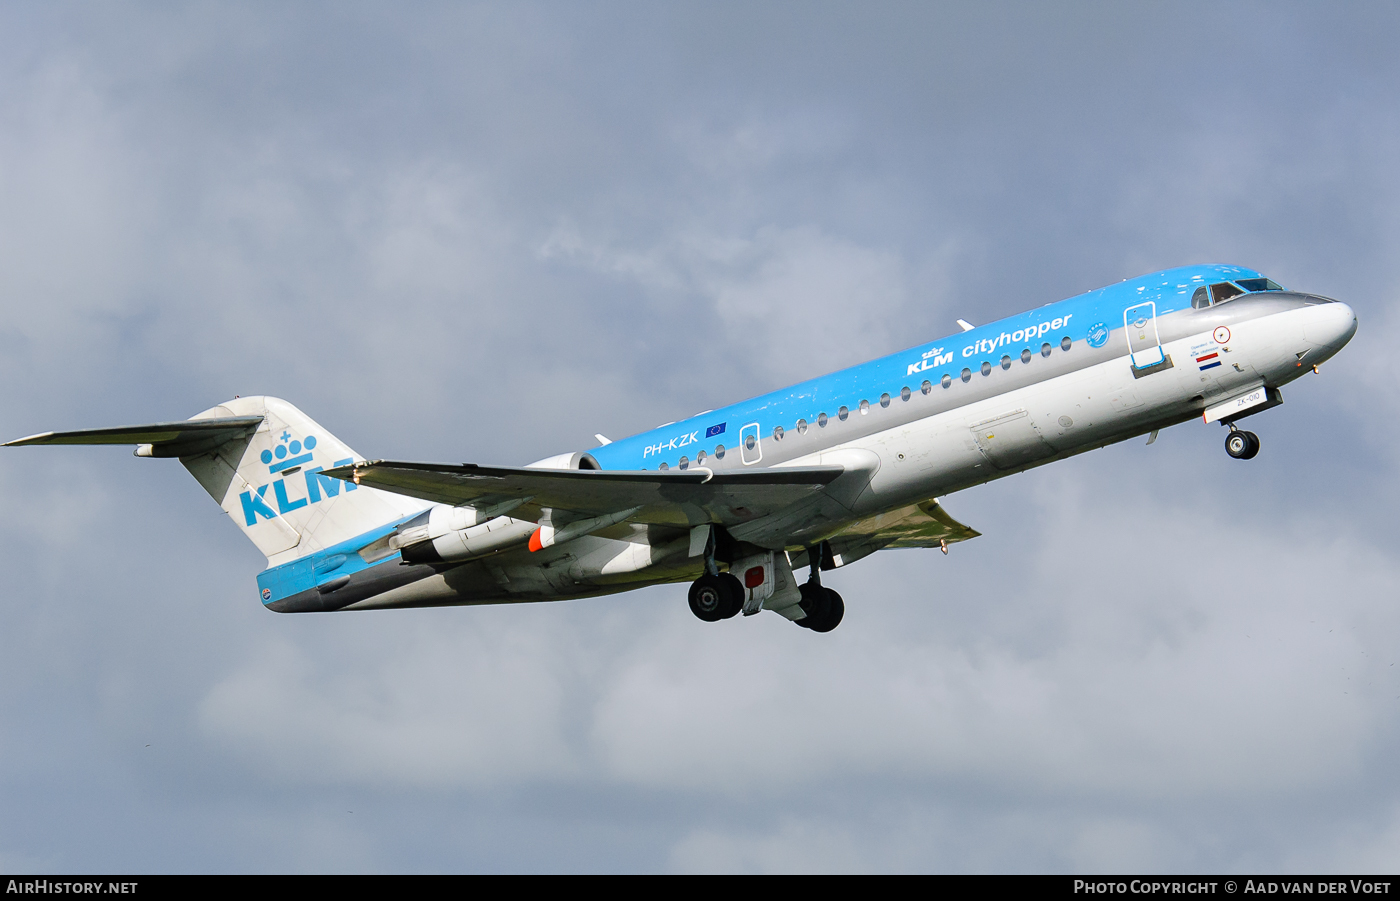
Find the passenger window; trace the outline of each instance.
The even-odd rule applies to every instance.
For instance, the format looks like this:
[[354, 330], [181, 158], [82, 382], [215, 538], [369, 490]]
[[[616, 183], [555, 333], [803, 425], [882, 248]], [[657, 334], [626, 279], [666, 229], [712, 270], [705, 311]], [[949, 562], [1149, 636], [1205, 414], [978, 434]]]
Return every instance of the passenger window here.
[[1062, 351], [1069, 351], [1072, 346], [1072, 339], [1068, 336], [1064, 336], [1060, 344]]
[[751, 450], [755, 448], [757, 441], [757, 435], [752, 433], [747, 435], [744, 441], [744, 445], [746, 449]]
[[804, 419], [799, 419], [796, 424], [796, 427], [799, 434], [806, 434], [808, 427], [808, 422]]
[[843, 405], [838, 409], [838, 417], [840, 421], [846, 421], [849, 415], [849, 409]]
[[699, 465], [703, 465], [705, 461], [707, 456], [705, 451], [702, 450], [697, 453], [696, 464]]
[[1020, 357], [1022, 363], [1026, 364], [1030, 362], [1032, 358], [1032, 353], [1028, 347], [1021, 352]]
[[669, 463], [663, 462], [659, 465], [658, 470], [665, 471], [669, 470]]
[[[921, 386], [921, 391], [924, 395], [928, 395], [932, 389], [932, 383], [928, 380], [924, 380]], [[948, 376], [944, 376], [945, 380]]]
[[723, 459], [725, 455], [726, 450], [724, 444], [718, 444], [715, 451], [715, 456], [719, 459]]
[[1012, 358], [1008, 355], [1003, 355], [1000, 362], [1001, 368], [1008, 371], [1012, 363]]
[[773, 438], [778, 441], [782, 440], [784, 432], [783, 428], [780, 426], [775, 426], [773, 430]]
[[868, 414], [869, 408], [869, 404], [868, 400], [862, 399], [859, 403], [859, 409], [861, 414], [864, 415]]
[[891, 396], [887, 392], [881, 394], [880, 401], [880, 406], [883, 408], [888, 408], [891, 401]]
[[817, 419], [817, 423], [820, 428], [825, 428], [827, 424], [828, 420], [827, 414], [823, 412], [818, 415]]
[[961, 380], [965, 383], [970, 381], [971, 377], [971, 369], [964, 367], [961, 372], [960, 375]]
[[1048, 358], [1051, 354], [1052, 350], [1052, 346], [1047, 342], [1042, 345], [1041, 351], [1041, 355]]
[[910, 387], [905, 386], [901, 388], [900, 394], [901, 400], [907, 402], [910, 398], [912, 393]]
[[988, 376], [990, 373], [992, 368], [990, 362], [983, 361], [980, 368], [980, 371], [983, 376]]
[[1210, 304], [1209, 289], [1205, 286], [1201, 286], [1196, 289], [1192, 298], [1192, 307], [1196, 309], [1206, 309]]
[[951, 375], [945, 373], [942, 377], [940, 383], [943, 388], [946, 389], [950, 387], [952, 382], [952, 378]]
[[1235, 285], [1226, 282], [1211, 285], [1210, 288], [1213, 303], [1220, 303], [1245, 293]]
[[684, 455], [680, 457], [678, 464], [678, 468], [682, 470], [688, 469], [689, 461], [687, 456]]

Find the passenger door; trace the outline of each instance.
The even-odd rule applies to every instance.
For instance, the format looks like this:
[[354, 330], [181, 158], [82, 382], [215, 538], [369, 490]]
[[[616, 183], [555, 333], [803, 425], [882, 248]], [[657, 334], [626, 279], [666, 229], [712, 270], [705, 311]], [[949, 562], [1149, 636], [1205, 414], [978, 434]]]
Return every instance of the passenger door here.
[[1128, 341], [1132, 366], [1135, 370], [1142, 370], [1163, 364], [1165, 359], [1157, 329], [1155, 317], [1155, 302], [1149, 301], [1128, 307], [1124, 312], [1125, 333]]

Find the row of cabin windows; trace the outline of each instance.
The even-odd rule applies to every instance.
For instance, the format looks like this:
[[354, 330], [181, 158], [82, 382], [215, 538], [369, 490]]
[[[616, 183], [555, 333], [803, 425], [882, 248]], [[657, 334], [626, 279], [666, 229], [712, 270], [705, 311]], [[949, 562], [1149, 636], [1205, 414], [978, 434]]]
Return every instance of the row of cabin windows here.
[[[809, 431], [809, 422], [800, 418], [795, 425], [797, 433], [804, 436]], [[753, 450], [757, 444], [757, 434], [749, 434], [744, 441], [746, 450]], [[902, 402], [910, 401], [913, 391], [907, 386], [903, 386], [898, 394]], [[816, 418], [816, 426], [824, 429], [830, 420], [825, 412], [820, 412]], [[954, 377], [946, 372], [939, 381], [943, 389], [951, 388]], [[890, 393], [883, 393], [878, 400], [882, 409], [891, 406], [892, 399]], [[786, 433], [782, 426], [775, 426], [771, 435], [775, 441], [781, 441]], [[843, 404], [837, 411], [837, 418], [843, 422], [849, 418], [850, 410]], [[1010, 370], [1013, 360], [1009, 354], [1001, 356], [1000, 367], [1004, 370]], [[1020, 355], [1021, 363], [1028, 364], [1034, 356], [1029, 348], [1024, 348]], [[1064, 336], [1059, 344], [1062, 351], [1070, 351], [1073, 342], [1069, 336]], [[920, 386], [920, 393], [927, 396], [932, 391], [933, 383], [926, 379]], [[983, 361], [979, 370], [984, 377], [990, 375], [993, 367], [989, 361]], [[1054, 347], [1048, 342], [1044, 342], [1040, 351], [1041, 356], [1049, 358]], [[862, 415], [868, 414], [870, 406], [869, 400], [862, 399], [857, 407]], [[718, 459], [725, 459], [726, 445], [718, 444], [713, 455]], [[963, 368], [959, 377], [965, 383], [972, 379], [972, 371], [968, 368]], [[696, 456], [695, 465], [704, 466], [708, 454], [702, 450]], [[688, 469], [690, 462], [687, 456], [682, 456], [678, 462], [678, 469]], [[658, 469], [669, 470], [669, 464], [662, 462]]]

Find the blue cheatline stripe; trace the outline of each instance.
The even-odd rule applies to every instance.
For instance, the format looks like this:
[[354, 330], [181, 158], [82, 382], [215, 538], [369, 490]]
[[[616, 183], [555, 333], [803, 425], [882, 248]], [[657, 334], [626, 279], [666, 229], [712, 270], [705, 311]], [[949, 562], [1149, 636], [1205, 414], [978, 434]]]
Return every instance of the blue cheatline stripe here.
[[[262, 599], [265, 605], [314, 587], [318, 581], [343, 575], [350, 575], [368, 568], [388, 564], [398, 565], [400, 557], [397, 552], [372, 564], [366, 563], [357, 552], [367, 545], [391, 533], [400, 524], [420, 514], [413, 513], [380, 526], [348, 540], [293, 561], [262, 571], [257, 578], [260, 596], [264, 589], [269, 590], [269, 596]], [[322, 564], [334, 563], [333, 557], [343, 558], [338, 566], [328, 567]], [[316, 572], [318, 565], [322, 565], [320, 573]]]

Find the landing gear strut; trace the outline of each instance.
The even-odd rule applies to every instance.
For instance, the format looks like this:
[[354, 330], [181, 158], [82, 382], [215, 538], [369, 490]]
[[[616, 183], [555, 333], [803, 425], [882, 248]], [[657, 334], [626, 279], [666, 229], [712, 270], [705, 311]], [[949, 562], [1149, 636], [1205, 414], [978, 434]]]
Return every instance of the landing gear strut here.
[[1260, 449], [1260, 441], [1257, 435], [1252, 432], [1239, 430], [1232, 423], [1225, 442], [1226, 453], [1231, 457], [1237, 459], [1251, 459], [1257, 455]]
[[809, 580], [800, 587], [802, 599], [798, 604], [807, 616], [795, 621], [797, 625], [822, 633], [831, 631], [839, 625], [844, 615], [844, 601], [836, 591], [822, 586], [820, 582], [821, 565], [827, 552], [827, 544], [823, 542], [815, 547], [807, 549], [811, 563]]

